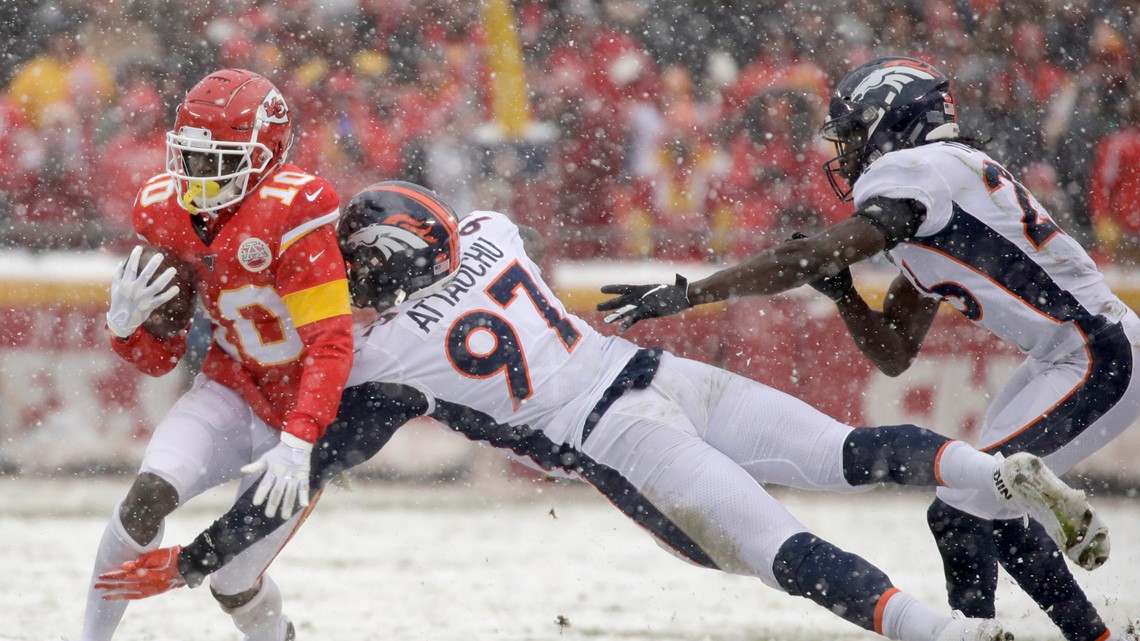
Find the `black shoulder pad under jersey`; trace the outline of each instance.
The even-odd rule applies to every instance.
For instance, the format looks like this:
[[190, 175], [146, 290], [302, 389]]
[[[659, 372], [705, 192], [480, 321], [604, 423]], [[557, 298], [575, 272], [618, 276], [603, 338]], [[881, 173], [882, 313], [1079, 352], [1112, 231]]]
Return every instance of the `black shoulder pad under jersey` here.
[[925, 218], [926, 208], [919, 202], [912, 199], [901, 199], [877, 197], [867, 201], [855, 211], [854, 216], [863, 217], [873, 224], [885, 237], [887, 250], [892, 249], [900, 243], [911, 239]]

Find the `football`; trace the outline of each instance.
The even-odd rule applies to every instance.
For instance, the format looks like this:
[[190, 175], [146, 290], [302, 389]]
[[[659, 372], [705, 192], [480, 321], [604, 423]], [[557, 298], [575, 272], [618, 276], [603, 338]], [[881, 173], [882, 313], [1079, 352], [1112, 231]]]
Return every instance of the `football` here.
[[143, 328], [154, 337], [161, 339], [167, 339], [187, 329], [194, 315], [196, 304], [195, 274], [191, 266], [168, 251], [151, 245], [145, 245], [139, 259], [139, 270], [143, 268], [155, 254], [163, 254], [163, 261], [156, 274], [161, 274], [168, 267], [175, 267], [175, 276], [170, 284], [179, 286], [179, 293], [154, 311], [142, 324]]

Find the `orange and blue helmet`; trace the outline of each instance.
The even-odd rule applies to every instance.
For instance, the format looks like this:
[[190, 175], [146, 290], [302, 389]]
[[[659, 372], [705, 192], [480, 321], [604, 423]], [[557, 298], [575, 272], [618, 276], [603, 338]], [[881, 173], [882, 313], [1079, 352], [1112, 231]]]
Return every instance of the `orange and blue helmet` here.
[[837, 155], [826, 163], [824, 168], [833, 188], [842, 200], [849, 200], [854, 183], [870, 164], [889, 151], [914, 147], [938, 140], [954, 139], [959, 136], [958, 117], [948, 78], [928, 63], [905, 57], [888, 57], [867, 62], [850, 72], [838, 85], [830, 102], [828, 116], [820, 132], [822, 136], [836, 145]]
[[359, 307], [383, 310], [407, 300], [422, 298], [442, 290], [459, 270], [459, 247], [458, 218], [452, 208], [436, 193], [419, 185], [400, 181], [386, 181], [369, 186], [348, 200], [338, 228], [339, 244], [347, 265], [353, 303]]

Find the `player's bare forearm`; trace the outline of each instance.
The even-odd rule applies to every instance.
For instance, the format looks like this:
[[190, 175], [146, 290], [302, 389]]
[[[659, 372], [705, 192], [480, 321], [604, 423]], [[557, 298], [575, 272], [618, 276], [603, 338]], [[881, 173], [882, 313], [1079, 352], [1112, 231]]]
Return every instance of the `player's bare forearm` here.
[[837, 302], [837, 308], [857, 347], [880, 371], [889, 376], [898, 376], [909, 368], [917, 356], [939, 305], [936, 300], [921, 297], [901, 276], [889, 289], [882, 311], [872, 310], [863, 298], [853, 291]]
[[799, 256], [800, 252], [788, 250], [786, 244], [764, 251], [738, 264], [715, 273], [707, 278], [691, 283], [688, 289], [689, 300], [694, 305], [706, 304], [739, 296], [772, 294], [788, 290], [813, 280], [813, 271], [820, 268], [816, 260]]
[[739, 263], [689, 285], [688, 292], [690, 302], [694, 305], [715, 302], [737, 296], [774, 294], [798, 287], [825, 276], [834, 276], [852, 264], [865, 260], [883, 250], [885, 242], [881, 232], [864, 219], [856, 217], [840, 223], [812, 236], [793, 240], [763, 251]]
[[881, 371], [889, 376], [897, 376], [909, 368], [916, 355], [910, 351], [894, 323], [881, 312], [872, 310], [857, 293], [846, 297], [837, 303], [840, 315], [857, 347]]

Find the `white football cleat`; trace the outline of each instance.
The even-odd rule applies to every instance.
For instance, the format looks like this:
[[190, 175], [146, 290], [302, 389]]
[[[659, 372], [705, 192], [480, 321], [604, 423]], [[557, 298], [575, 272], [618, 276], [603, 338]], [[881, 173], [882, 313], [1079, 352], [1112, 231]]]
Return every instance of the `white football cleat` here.
[[1037, 455], [1021, 452], [1010, 456], [1003, 461], [994, 475], [995, 490], [1002, 496], [1021, 504], [1032, 517], [1043, 525], [1050, 536], [1070, 559], [1086, 570], [1093, 570], [1104, 564], [1109, 557], [1110, 545], [1107, 527], [1091, 507], [1084, 492], [1070, 487], [1058, 478]]
[[936, 635], [932, 641], [1014, 641], [1013, 635], [1005, 630], [1001, 624], [993, 619], [967, 618], [959, 611], [954, 611], [950, 622]]

